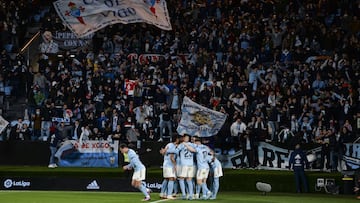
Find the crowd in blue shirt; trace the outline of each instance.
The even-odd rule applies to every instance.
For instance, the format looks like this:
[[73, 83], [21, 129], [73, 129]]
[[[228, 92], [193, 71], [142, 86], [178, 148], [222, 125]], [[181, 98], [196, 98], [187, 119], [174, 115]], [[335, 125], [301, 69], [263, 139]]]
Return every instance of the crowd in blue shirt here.
[[[360, 115], [359, 106], [360, 93], [359, 64], [360, 38], [359, 1], [318, 1], [314, 0], [298, 1], [252, 1], [212, 0], [183, 1], [167, 0], [173, 30], [165, 31], [146, 24], [118, 24], [109, 26], [95, 33], [91, 46], [79, 47], [75, 52], [59, 50], [55, 55], [40, 53], [38, 70], [30, 69], [24, 73], [16, 68], [9, 56], [3, 39], [1, 61], [0, 84], [12, 82], [14, 87], [22, 87], [14, 79], [25, 74], [31, 89], [28, 93], [30, 123], [34, 124], [38, 118], [47, 128], [34, 129], [33, 140], [45, 140], [49, 135], [50, 117], [71, 119], [65, 120], [64, 135], [67, 139], [80, 139], [74, 133], [78, 128], [86, 130], [89, 139], [109, 139], [129, 143], [136, 141], [162, 141], [175, 130], [181, 115], [181, 100], [186, 95], [196, 102], [213, 109], [227, 114], [228, 118], [220, 132], [209, 140], [211, 145], [226, 149], [232, 141], [230, 127], [239, 118], [255, 135], [255, 141], [282, 142], [287, 144], [304, 143], [320, 143], [328, 136], [333, 138], [330, 142], [333, 149], [345, 142], [351, 142], [358, 136]], [[43, 25], [42, 31], [66, 30], [51, 6], [50, 11], [34, 14]], [[133, 95], [129, 95], [125, 87], [126, 80], [134, 81]], [[150, 58], [134, 60], [135, 55], [151, 54]], [[163, 123], [170, 111], [170, 126]], [[40, 118], [36, 117], [36, 109], [41, 110]], [[81, 127], [74, 127], [75, 120], [79, 121]]]

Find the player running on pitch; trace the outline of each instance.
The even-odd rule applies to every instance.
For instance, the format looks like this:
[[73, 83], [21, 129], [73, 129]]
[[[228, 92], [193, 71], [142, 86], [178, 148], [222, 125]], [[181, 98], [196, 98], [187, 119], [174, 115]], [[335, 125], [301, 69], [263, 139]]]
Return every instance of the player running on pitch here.
[[124, 170], [134, 170], [133, 176], [132, 177], [132, 181], [131, 185], [136, 188], [140, 190], [144, 195], [146, 197], [141, 201], [148, 201], [151, 199], [149, 193], [147, 189], [142, 182], [145, 178], [146, 174], [146, 169], [144, 165], [140, 160], [139, 157], [134, 150], [127, 148], [129, 147], [125, 144], [121, 144], [120, 146], [120, 150], [122, 154], [127, 154], [129, 160], [129, 164], [123, 167]]

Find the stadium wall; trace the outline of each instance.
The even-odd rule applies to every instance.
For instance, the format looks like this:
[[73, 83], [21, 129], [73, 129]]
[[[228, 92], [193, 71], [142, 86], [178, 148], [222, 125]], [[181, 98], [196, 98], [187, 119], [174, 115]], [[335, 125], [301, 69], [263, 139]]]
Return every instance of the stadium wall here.
[[[34, 184], [27, 189], [35, 189], [74, 190], [85, 190], [87, 186], [95, 180], [101, 185], [101, 190], [108, 191], [127, 191], [132, 189], [124, 186], [124, 177], [119, 177], [119, 174], [124, 174], [121, 168], [115, 169], [103, 169], [99, 172], [96, 171], [86, 172], [93, 169], [78, 169], [74, 171], [70, 168], [63, 172], [61, 168], [55, 170], [47, 168], [50, 153], [48, 143], [44, 142], [33, 142], [19, 141], [9, 142], [0, 142], [0, 167], [6, 168], [6, 166], [30, 166], [28, 170], [23, 172], [7, 170], [1, 171], [0, 177], [2, 178], [3, 185], [11, 180], [13, 185], [26, 179]], [[255, 185], [258, 181], [271, 184], [274, 192], [295, 192], [295, 185], [292, 171], [253, 170], [240, 170], [224, 169], [224, 177], [221, 178], [221, 190], [228, 191], [256, 191]], [[162, 158], [159, 151], [162, 146], [161, 143], [145, 143], [142, 143], [142, 150], [139, 150], [140, 156], [144, 163], [149, 168], [147, 175], [147, 180], [153, 180], [151, 184], [155, 186], [161, 183], [162, 177], [162, 171], [160, 167], [162, 164]], [[324, 192], [324, 190], [317, 191], [315, 185], [318, 178], [333, 179], [340, 188], [343, 193], [345, 183], [342, 179], [342, 173], [330, 173], [315, 171], [307, 172], [310, 192]], [[67, 182], [80, 183], [73, 186], [77, 185], [80, 187], [63, 188], [62, 183], [69, 183]], [[107, 185], [116, 185], [113, 181], [117, 182], [122, 187], [107, 187]], [[36, 187], [36, 183], [42, 186], [47, 185], [52, 185], [55, 187]], [[119, 166], [123, 164], [122, 155], [119, 158]], [[34, 171], [31, 168], [41, 168]], [[10, 187], [14, 190], [18, 187]], [[55, 180], [60, 177], [61, 181]], [[28, 188], [22, 186], [19, 188]]]
[[[50, 151], [48, 142], [36, 141], [37, 142], [29, 141], [2, 141], [0, 144], [0, 165], [17, 165], [40, 166], [47, 166], [49, 162]], [[146, 166], [158, 166], [162, 165], [162, 158], [159, 151], [163, 144], [159, 143], [149, 142], [143, 142], [142, 145], [141, 150], [139, 150], [140, 157]], [[121, 156], [119, 158], [119, 163], [122, 163]]]
[[[135, 191], [130, 185], [132, 173], [118, 168], [62, 168], [50, 169], [46, 167], [13, 167], [0, 166], [0, 190], [51, 190], [74, 191], [112, 191], [116, 192]], [[256, 188], [256, 182], [262, 182], [271, 184], [272, 188], [272, 192], [291, 193], [296, 193], [294, 177], [292, 171], [249, 170], [247, 169], [234, 170], [230, 169], [224, 169], [224, 175], [220, 180], [220, 191], [259, 192]], [[315, 187], [317, 179], [321, 178], [325, 180], [334, 180], [337, 187], [339, 187], [339, 192], [343, 194], [352, 194], [353, 182], [344, 182], [340, 173], [313, 172], [306, 172], [309, 183], [309, 191], [312, 193], [326, 193], [325, 188], [319, 188]], [[155, 192], [159, 192], [162, 180], [162, 169], [159, 167], [153, 167], [147, 169], [146, 181], [148, 186]]]

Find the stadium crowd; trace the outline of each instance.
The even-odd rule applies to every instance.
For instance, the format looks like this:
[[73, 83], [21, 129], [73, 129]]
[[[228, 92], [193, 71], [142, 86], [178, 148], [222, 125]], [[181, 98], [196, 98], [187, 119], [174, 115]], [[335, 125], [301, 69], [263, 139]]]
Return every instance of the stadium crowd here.
[[[187, 96], [197, 103], [229, 115], [219, 134], [207, 140], [209, 146], [222, 148], [224, 154], [231, 149], [242, 149], [248, 157], [248, 167], [256, 167], [256, 147], [259, 141], [281, 143], [290, 148], [298, 143], [317, 144], [322, 146], [323, 157], [341, 156], [343, 152], [343, 143], [355, 141], [359, 134], [360, 66], [360, 1], [309, 0], [301, 1], [278, 1], [274, 0], [254, 1], [210, 0], [184, 1], [167, 0], [173, 31], [165, 31], [146, 24], [118, 24], [106, 27], [94, 34], [92, 46], [80, 47], [75, 51], [40, 49], [38, 68], [27, 67], [26, 71], [17, 70], [24, 63], [16, 64], [22, 57], [10, 61], [6, 46], [11, 37], [4, 41], [4, 34], [9, 32], [6, 26], [9, 22], [3, 21], [1, 31], [2, 46], [0, 83], [10, 83], [14, 88], [19, 87], [19, 76], [15, 73], [24, 72], [32, 91], [28, 91], [30, 130], [25, 135], [23, 125], [15, 125], [7, 139], [46, 140], [55, 129], [68, 139], [114, 140], [135, 145], [142, 141], [164, 141], [175, 133], [181, 114], [182, 97]], [[52, 8], [40, 16], [43, 34], [66, 29]], [[134, 59], [134, 54], [150, 54], [154, 56], [143, 60]], [[132, 95], [126, 87], [128, 80], [135, 80]], [[328, 163], [327, 168], [336, 168], [336, 163]]]

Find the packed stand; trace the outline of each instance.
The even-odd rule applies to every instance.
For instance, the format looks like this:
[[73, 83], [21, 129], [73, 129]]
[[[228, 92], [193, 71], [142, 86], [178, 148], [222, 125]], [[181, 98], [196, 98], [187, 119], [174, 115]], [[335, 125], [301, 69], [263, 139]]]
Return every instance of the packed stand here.
[[[168, 32], [145, 24], [113, 25], [97, 32], [93, 38], [93, 47], [80, 47], [76, 53], [57, 51], [62, 56], [50, 58], [50, 54], [42, 53], [39, 63], [39, 71], [31, 73], [33, 90], [29, 95], [33, 140], [46, 140], [56, 127], [67, 139], [114, 140], [140, 146], [139, 141], [163, 141], [174, 133], [181, 116], [181, 104], [183, 96], [188, 96], [197, 103], [227, 114], [228, 118], [219, 134], [207, 140], [209, 146], [221, 148], [223, 153], [232, 149], [242, 149], [250, 161], [247, 166], [256, 166], [256, 147], [260, 141], [280, 143], [289, 148], [301, 143], [322, 145], [326, 157], [330, 152], [343, 153], [341, 144], [354, 141], [359, 136], [359, 105], [360, 94], [359, 60], [360, 38], [359, 1], [308, 1], [285, 3], [274, 1], [173, 1], [168, 2], [173, 30]], [[54, 12], [49, 12], [43, 31], [53, 32], [64, 28]], [[125, 86], [127, 80], [135, 80], [131, 96]], [[135, 54], [151, 54], [157, 58], [134, 59]], [[53, 123], [54, 118], [63, 118]]]
[[[28, 28], [33, 26], [41, 21], [48, 9], [45, 2], [41, 4], [37, 1], [27, 1], [23, 0], [15, 1], [7, 1], [1, 0], [0, 3], [0, 75], [0, 115], [7, 117], [5, 113], [9, 108], [9, 102], [13, 102], [17, 102], [19, 98], [26, 98], [26, 82], [29, 69], [24, 57], [19, 52], [26, 42], [27, 38], [32, 36], [27, 36]], [[15, 98], [10, 101], [10, 97]]]

